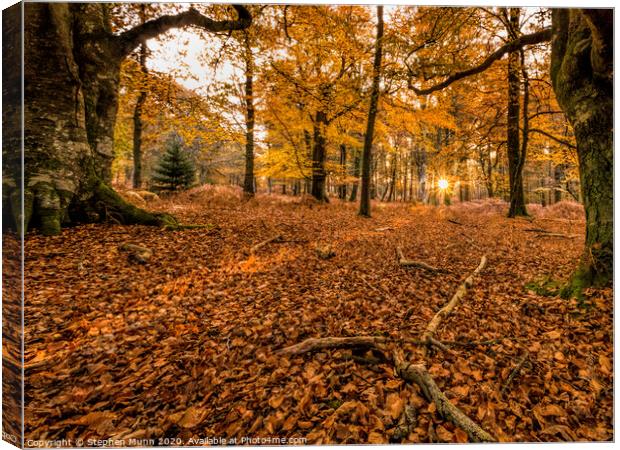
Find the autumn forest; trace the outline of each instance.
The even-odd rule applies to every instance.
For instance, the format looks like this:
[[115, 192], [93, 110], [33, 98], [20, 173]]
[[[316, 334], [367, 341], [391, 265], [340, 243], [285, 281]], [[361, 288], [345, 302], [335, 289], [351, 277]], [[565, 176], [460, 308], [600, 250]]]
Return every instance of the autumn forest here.
[[[20, 3], [3, 13], [3, 439], [28, 447], [172, 446], [593, 441], [613, 440], [613, 10], [487, 7], [121, 3]], [[24, 268], [24, 302], [20, 303], [20, 263]]]

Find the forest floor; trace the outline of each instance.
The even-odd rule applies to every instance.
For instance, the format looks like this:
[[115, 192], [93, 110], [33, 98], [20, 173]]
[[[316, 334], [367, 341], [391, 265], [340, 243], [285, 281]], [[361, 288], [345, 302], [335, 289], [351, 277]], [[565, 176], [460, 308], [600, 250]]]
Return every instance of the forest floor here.
[[[125, 439], [154, 439], [158, 445], [203, 445], [206, 438], [303, 438], [312, 443], [465, 442], [468, 435], [440, 416], [417, 388], [396, 376], [391, 362], [348, 349], [332, 349], [295, 356], [277, 355], [277, 350], [315, 336], [387, 336], [395, 339], [419, 338], [429, 321], [486, 254], [488, 263], [453, 314], [442, 323], [436, 336], [438, 340], [467, 342], [498, 339], [494, 345], [455, 346], [430, 352], [424, 362], [439, 387], [455, 405], [500, 441], [613, 440], [613, 298], [611, 290], [588, 290], [582, 299], [565, 300], [544, 291], [555, 287], [553, 280], [565, 280], [575, 266], [583, 245], [584, 220], [581, 206], [563, 203], [546, 208], [531, 206], [533, 220], [505, 218], [506, 206], [500, 202], [473, 202], [444, 207], [415, 206], [399, 203], [374, 205], [372, 219], [358, 218], [355, 205], [334, 200], [326, 206], [292, 197], [262, 196], [245, 203], [237, 190], [217, 188], [200, 188], [149, 204], [150, 209], [172, 212], [185, 223], [213, 224], [211, 228], [172, 232], [146, 226], [88, 225], [63, 230], [56, 238], [30, 233], [26, 239], [26, 306], [25, 311], [26, 439]], [[132, 263], [118, 247], [125, 242], [147, 247], [154, 252], [147, 264]], [[446, 270], [440, 273], [399, 266], [394, 252], [400, 244], [406, 257]], [[414, 361], [421, 362], [419, 346], [394, 342]], [[331, 245], [336, 256], [322, 260], [314, 250], [317, 245]], [[253, 245], [281, 233], [283, 242], [272, 242], [251, 253]], [[544, 236], [527, 229], [541, 229], [570, 236]]]

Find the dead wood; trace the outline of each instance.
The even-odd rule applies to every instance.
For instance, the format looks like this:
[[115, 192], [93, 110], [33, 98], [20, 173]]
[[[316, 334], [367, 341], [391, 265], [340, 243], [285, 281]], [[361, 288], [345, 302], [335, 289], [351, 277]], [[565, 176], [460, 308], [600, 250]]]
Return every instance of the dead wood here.
[[460, 222], [456, 220], [452, 219], [447, 219], [448, 222], [458, 225], [462, 226], [464, 225]]
[[327, 349], [362, 347], [374, 348], [378, 344], [386, 343], [390, 339], [380, 336], [356, 336], [354, 337], [339, 337], [311, 338], [307, 339], [297, 344], [277, 350], [275, 353], [282, 355], [297, 355], [310, 352]]
[[467, 291], [467, 289], [473, 285], [474, 277], [476, 275], [482, 271], [486, 265], [487, 261], [486, 255], [483, 255], [478, 266], [461, 284], [457, 289], [451, 300], [444, 307], [439, 310], [429, 323], [422, 336], [422, 341], [427, 341], [434, 336], [437, 329], [445, 317], [446, 318], [450, 314], [465, 295]]
[[133, 244], [128, 243], [124, 243], [119, 246], [119, 250], [129, 253], [127, 257], [129, 261], [141, 264], [146, 264], [153, 254], [153, 252], [151, 249]]
[[398, 261], [399, 265], [406, 267], [414, 267], [426, 270], [431, 272], [438, 273], [447, 273], [446, 270], [434, 267], [422, 262], [406, 259], [403, 254], [401, 247], [397, 246], [396, 249]]
[[519, 361], [516, 366], [512, 371], [503, 386], [500, 392], [501, 396], [503, 397], [505, 393], [511, 384], [513, 380], [518, 374], [527, 361], [529, 356], [529, 352], [525, 352], [525, 353]]
[[496, 442], [496, 439], [484, 430], [463, 412], [448, 400], [444, 393], [440, 390], [426, 368], [423, 364], [412, 364], [404, 362], [395, 351], [394, 358], [397, 374], [403, 379], [411, 383], [417, 384], [428, 401], [435, 403], [438, 413], [444, 418], [451, 421], [455, 425], [459, 427], [466, 432], [470, 440], [474, 442]]
[[250, 250], [250, 254], [253, 254], [266, 245], [272, 242], [280, 240], [283, 236], [280, 234], [278, 234], [265, 240], [253, 246]]
[[536, 237], [540, 238], [545, 237], [552, 237], [569, 239], [573, 239], [579, 237], [579, 235], [574, 235], [576, 234], [570, 235], [565, 234], [561, 233], [557, 233], [547, 232], [545, 233], [541, 233], [536, 235]]
[[545, 233], [549, 233], [549, 231], [545, 229], [539, 228], [527, 228], [522, 231], [529, 232]]

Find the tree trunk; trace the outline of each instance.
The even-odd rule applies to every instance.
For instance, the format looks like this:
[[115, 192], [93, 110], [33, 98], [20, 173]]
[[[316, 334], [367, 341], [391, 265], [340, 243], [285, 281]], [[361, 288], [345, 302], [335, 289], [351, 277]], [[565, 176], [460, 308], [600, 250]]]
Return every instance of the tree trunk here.
[[[510, 195], [510, 204], [508, 217], [526, 216], [527, 214], [525, 203], [522, 172], [523, 166], [522, 155], [519, 140], [520, 104], [520, 80], [519, 69], [520, 65], [519, 50], [509, 53], [508, 64], [508, 98], [507, 131], [507, 151], [509, 171]], [[510, 8], [510, 24], [509, 35], [514, 39], [517, 35], [519, 24], [520, 8]]]
[[578, 268], [564, 294], [569, 295], [579, 292], [585, 287], [611, 285], [613, 278], [613, 78], [613, 9], [590, 10], [559, 9], [553, 11], [553, 39], [551, 65], [551, 77], [558, 102], [572, 125], [576, 137], [582, 195], [586, 216], [586, 236], [585, 249]]
[[340, 163], [342, 180], [338, 187], [338, 195], [340, 200], [345, 200], [347, 195], [347, 186], [346, 182], [347, 172], [347, 152], [345, 144], [340, 144]]
[[357, 194], [358, 190], [360, 173], [360, 165], [361, 161], [360, 159], [359, 150], [356, 150], [354, 161], [354, 171], [353, 175], [356, 179], [356, 182], [353, 184], [350, 197], [349, 196], [349, 201], [352, 202], [356, 201]]
[[[142, 184], [142, 110], [147, 98], [147, 91], [144, 85], [146, 80], [142, 79], [142, 86], [136, 102], [133, 119], [134, 124], [133, 145], [133, 188], [140, 188]], [[142, 75], [145, 79], [148, 73], [146, 65], [147, 55], [148, 50], [145, 43], [140, 46], [139, 62], [141, 69]]]
[[381, 72], [383, 28], [383, 6], [377, 6], [377, 31], [375, 45], [375, 53], [373, 65], [373, 72], [372, 87], [368, 117], [367, 125], [362, 156], [362, 168], [361, 193], [359, 215], [366, 217], [370, 217], [370, 191], [371, 173], [370, 169], [372, 156], [371, 152], [374, 134], [375, 123], [377, 112], [379, 96]]
[[322, 202], [327, 200], [327, 196], [325, 191], [326, 175], [325, 169], [326, 153], [326, 141], [325, 134], [328, 123], [325, 111], [317, 111], [314, 119], [313, 142], [312, 165], [312, 178], [311, 193], [314, 198]]
[[255, 118], [253, 89], [254, 69], [253, 56], [247, 30], [244, 34], [244, 47], [245, 53], [244, 57], [245, 67], [245, 99], [244, 97], [245, 109], [246, 137], [245, 152], [245, 164], [244, 185], [243, 189], [245, 197], [252, 197], [255, 195], [254, 182], [254, 132]]

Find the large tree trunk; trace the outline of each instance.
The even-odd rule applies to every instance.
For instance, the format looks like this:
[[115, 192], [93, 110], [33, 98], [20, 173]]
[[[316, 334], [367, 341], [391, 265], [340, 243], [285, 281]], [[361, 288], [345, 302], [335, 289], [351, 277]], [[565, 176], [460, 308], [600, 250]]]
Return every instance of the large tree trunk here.
[[[526, 216], [527, 214], [525, 203], [522, 172], [524, 163], [520, 146], [519, 131], [520, 113], [520, 78], [519, 71], [520, 65], [519, 50], [509, 53], [508, 64], [508, 92], [507, 125], [507, 151], [509, 172], [510, 194], [510, 205], [507, 217]], [[516, 40], [519, 24], [520, 8], [510, 8], [510, 29], [508, 30], [512, 38]]]
[[383, 6], [377, 6], [377, 31], [375, 45], [375, 52], [373, 64], [373, 72], [372, 87], [368, 117], [362, 157], [362, 173], [360, 203], [359, 215], [365, 217], [370, 217], [370, 190], [371, 174], [370, 170], [371, 166], [372, 154], [371, 155], [374, 133], [374, 129], [378, 106], [381, 72], [383, 30], [384, 26], [383, 19]]
[[212, 32], [248, 27], [252, 21], [246, 8], [235, 6], [239, 16], [239, 21], [212, 21], [193, 9], [171, 16], [164, 16], [147, 22], [119, 35], [112, 34], [109, 12], [110, 5], [105, 3], [26, 3], [25, 7], [24, 126], [25, 193], [24, 224], [38, 226], [44, 234], [58, 234], [62, 224], [84, 221], [96, 221], [111, 217], [124, 223], [139, 223], [175, 225], [176, 221], [168, 215], [147, 213], [126, 203], [109, 187], [113, 154], [113, 134], [117, 111], [120, 67], [123, 59], [143, 42], [172, 28], [190, 25], [200, 26]]
[[586, 216], [586, 245], [580, 264], [566, 293], [573, 293], [589, 286], [605, 286], [611, 284], [613, 277], [613, 82], [613, 9], [590, 10], [560, 9], [553, 11], [553, 36], [551, 76], [557, 99], [573, 127], [577, 145], [582, 195]]
[[254, 184], [254, 132], [255, 118], [253, 89], [254, 73], [254, 62], [248, 33], [244, 31], [244, 47], [245, 53], [244, 57], [245, 65], [245, 111], [246, 131], [245, 166], [244, 185], [243, 189], [244, 193], [247, 197], [253, 197], [255, 193]]

